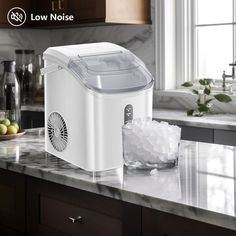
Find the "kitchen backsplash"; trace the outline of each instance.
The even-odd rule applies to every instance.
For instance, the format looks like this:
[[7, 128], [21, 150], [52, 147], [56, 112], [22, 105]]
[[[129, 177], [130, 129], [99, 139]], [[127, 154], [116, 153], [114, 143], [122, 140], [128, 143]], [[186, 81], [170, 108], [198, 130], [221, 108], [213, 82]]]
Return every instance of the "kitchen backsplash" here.
[[[5, 60], [11, 60], [15, 58], [15, 49], [34, 49], [36, 54], [42, 54], [45, 49], [50, 46], [50, 34], [49, 30], [43, 30], [23, 29], [0, 29], [0, 61]], [[1, 75], [3, 69], [1, 65], [0, 69], [0, 73]]]
[[155, 70], [155, 64], [154, 47], [155, 43], [153, 26], [149, 25], [140, 25], [136, 26], [128, 25], [107, 26], [91, 27], [72, 29], [63, 29], [55, 30], [51, 31], [51, 45], [76, 44], [84, 43], [101, 42], [106, 41], [115, 43], [120, 45], [130, 50], [144, 61], [151, 73], [154, 74]]
[[154, 0], [152, 2], [152, 17], [153, 25], [113, 25], [72, 28], [47, 30], [35, 29], [0, 29], [0, 60], [5, 59], [10, 59], [14, 58], [14, 49], [34, 49], [36, 53], [42, 54], [45, 49], [50, 46], [67, 45], [71, 44], [88, 43], [106, 41], [118, 44], [130, 50], [143, 60], [153, 75], [155, 75], [155, 40], [154, 27], [155, 29], [154, 20]]

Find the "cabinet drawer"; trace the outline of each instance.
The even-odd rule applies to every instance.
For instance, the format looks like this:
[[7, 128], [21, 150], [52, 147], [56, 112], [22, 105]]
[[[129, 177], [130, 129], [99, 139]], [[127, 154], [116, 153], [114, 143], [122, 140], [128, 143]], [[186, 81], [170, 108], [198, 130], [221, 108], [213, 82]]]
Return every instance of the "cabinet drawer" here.
[[224, 130], [214, 130], [214, 143], [228, 145], [236, 146], [236, 131]]
[[[120, 236], [141, 235], [141, 207], [132, 204], [124, 203], [120, 201], [105, 197], [99, 195], [53, 183], [36, 179], [31, 177], [27, 179], [28, 186], [28, 190], [27, 194], [28, 198], [27, 217], [28, 234], [34, 236], [50, 236], [54, 235], [61, 236], [73, 236], [77, 235], [86, 236], [94, 235], [113, 236]], [[76, 219], [78, 216], [82, 216], [82, 221], [78, 221], [74, 223], [68, 218], [70, 217]]]
[[170, 214], [146, 208], [143, 208], [142, 217], [143, 215], [142, 223], [143, 227], [142, 228], [142, 235], [145, 236], [202, 236], [208, 235], [221, 236], [232, 236], [236, 235], [236, 232], [231, 230], [226, 229], [208, 224], [201, 222]]
[[[1, 175], [0, 182], [0, 223], [2, 226], [6, 226], [15, 230], [23, 232], [25, 231], [25, 179], [24, 175], [22, 175], [8, 171], [0, 169], [0, 177]], [[4, 227], [0, 227], [0, 235], [4, 235]]]
[[[50, 198], [46, 196], [41, 196], [40, 201], [40, 223], [46, 226], [62, 232], [66, 234], [75, 235], [94, 235], [98, 233], [100, 235], [109, 235], [118, 236], [122, 235], [122, 225], [120, 220], [88, 209], [80, 207], [76, 205]], [[73, 223], [72, 221], [78, 217], [81, 217], [81, 219]], [[69, 216], [71, 218], [69, 221]]]

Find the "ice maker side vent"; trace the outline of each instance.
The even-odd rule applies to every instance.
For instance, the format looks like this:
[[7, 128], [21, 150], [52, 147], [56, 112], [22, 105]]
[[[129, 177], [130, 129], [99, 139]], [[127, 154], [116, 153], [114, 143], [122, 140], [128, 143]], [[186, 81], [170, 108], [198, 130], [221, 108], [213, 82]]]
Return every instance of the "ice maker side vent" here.
[[48, 123], [47, 127], [49, 139], [52, 145], [57, 151], [62, 152], [67, 147], [68, 139], [68, 133], [65, 121], [62, 116], [58, 113], [56, 112], [52, 112], [54, 113], [51, 113], [48, 119]]

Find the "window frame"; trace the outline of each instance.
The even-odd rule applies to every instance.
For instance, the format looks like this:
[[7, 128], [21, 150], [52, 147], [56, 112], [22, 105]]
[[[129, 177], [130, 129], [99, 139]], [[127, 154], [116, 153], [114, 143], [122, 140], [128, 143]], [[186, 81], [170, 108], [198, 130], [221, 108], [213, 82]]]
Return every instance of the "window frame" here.
[[[196, 0], [155, 0], [155, 21], [156, 25], [155, 30], [155, 46], [156, 73], [155, 90], [174, 90], [182, 88], [181, 84], [188, 81], [193, 82], [195, 79], [197, 66], [196, 55], [197, 51], [196, 42], [196, 18], [195, 14]], [[233, 24], [235, 25], [233, 34], [235, 40], [236, 38], [236, 0], [233, 0], [234, 14]], [[234, 42], [234, 55], [236, 60], [236, 40]], [[236, 80], [230, 79], [226, 80], [235, 84]], [[219, 83], [222, 79], [216, 79]], [[168, 50], [168, 48], [173, 50]]]
[[169, 90], [181, 88], [181, 84], [187, 81], [191, 81], [195, 73], [195, 60], [194, 56], [193, 45], [195, 39], [194, 22], [195, 18], [194, 13], [194, 5], [192, 0], [156, 0], [155, 11], [155, 20], [156, 24], [155, 39], [156, 48], [155, 52], [156, 56], [156, 81], [155, 89], [160, 90]]

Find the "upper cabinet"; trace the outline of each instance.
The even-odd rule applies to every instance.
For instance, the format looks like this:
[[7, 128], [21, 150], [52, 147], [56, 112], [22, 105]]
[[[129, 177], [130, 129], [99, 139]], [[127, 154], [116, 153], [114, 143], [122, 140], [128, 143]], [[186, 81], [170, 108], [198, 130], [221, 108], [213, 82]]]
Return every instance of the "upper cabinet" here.
[[[0, 27], [4, 27], [8, 26], [8, 27], [12, 26], [8, 23], [7, 17], [9, 10], [15, 7], [19, 7], [23, 9], [24, 9], [25, 12], [30, 12], [30, 0], [12, 0], [8, 1], [4, 0], [0, 0]], [[28, 26], [29, 22], [29, 19], [27, 19], [24, 25], [24, 26]], [[10, 18], [10, 15], [9, 16]]]
[[106, 0], [105, 3], [105, 22], [114, 23], [135, 24], [150, 24], [151, 22], [151, 14], [150, 12], [151, 8], [150, 4], [150, 0]]
[[24, 9], [27, 15], [27, 20], [25, 24], [20, 27], [49, 27], [51, 28], [56, 27], [73, 26], [91, 23], [103, 23], [126, 24], [151, 24], [151, 11], [150, 0], [39, 0], [12, 0], [10, 1], [0, 0], [1, 7], [0, 10], [0, 26], [11, 27], [7, 20], [7, 12], [12, 8], [16, 6], [21, 7]]

